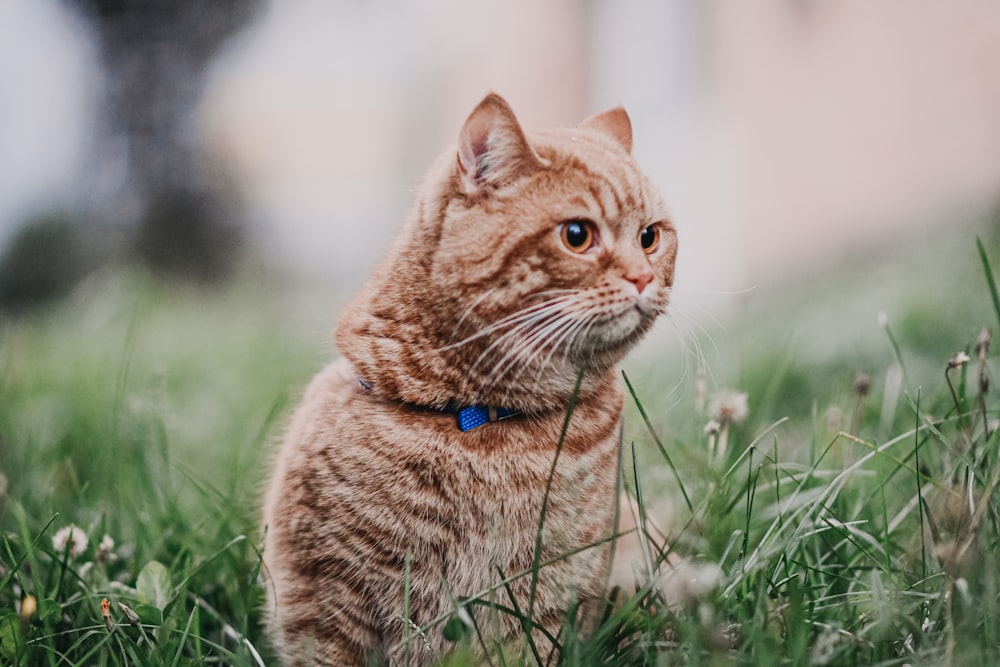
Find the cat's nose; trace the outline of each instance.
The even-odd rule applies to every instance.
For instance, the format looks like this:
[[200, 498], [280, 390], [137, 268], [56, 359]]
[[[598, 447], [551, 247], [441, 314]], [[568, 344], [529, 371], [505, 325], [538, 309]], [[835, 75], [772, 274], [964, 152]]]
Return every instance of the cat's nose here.
[[633, 275], [627, 275], [626, 279], [631, 282], [636, 286], [638, 293], [642, 293], [645, 287], [654, 280], [654, 275], [650, 271]]

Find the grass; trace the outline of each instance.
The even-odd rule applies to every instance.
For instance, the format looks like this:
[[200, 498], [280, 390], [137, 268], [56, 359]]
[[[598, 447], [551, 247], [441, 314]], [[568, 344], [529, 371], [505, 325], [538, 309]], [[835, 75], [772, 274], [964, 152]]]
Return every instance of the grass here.
[[[563, 665], [716, 665], [991, 664], [1000, 658], [1000, 523], [998, 504], [1000, 446], [989, 349], [977, 343], [982, 329], [1000, 323], [1000, 300], [991, 273], [1000, 266], [1000, 245], [987, 232], [979, 249], [972, 235], [956, 240], [885, 247], [878, 262], [868, 257], [792, 287], [764, 288], [726, 331], [713, 330], [715, 350], [698, 357], [675, 355], [627, 366], [632, 398], [625, 437], [624, 478], [650, 517], [644, 525], [661, 581], [606, 607], [596, 631], [583, 636], [574, 612], [559, 637]], [[337, 299], [312, 303], [304, 316], [266, 274], [249, 275], [232, 288], [208, 293], [161, 285], [135, 271], [97, 276], [70, 298], [36, 313], [0, 321], [0, 469], [7, 486], [0, 494], [0, 665], [115, 665], [274, 664], [258, 623], [262, 596], [258, 500], [270, 447], [301, 387], [330, 352], [327, 334]], [[485, 605], [518, 615], [530, 629], [530, 613], [498, 589], [488, 600], [471, 600], [441, 626], [463, 646], [478, 642], [472, 619]], [[745, 419], [708, 414], [711, 394], [726, 385], [747, 394], [751, 411]], [[488, 648], [493, 665], [531, 664], [548, 659], [541, 647]], [[71, 524], [88, 537], [86, 547], [57, 533]], [[447, 664], [464, 665], [473, 661], [461, 647]], [[706, 397], [688, 367], [705, 369]]]

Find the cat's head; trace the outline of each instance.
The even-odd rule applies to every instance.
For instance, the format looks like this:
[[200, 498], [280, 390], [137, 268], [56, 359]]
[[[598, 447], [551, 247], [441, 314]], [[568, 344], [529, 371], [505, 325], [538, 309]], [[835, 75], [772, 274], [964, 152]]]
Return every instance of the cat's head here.
[[621, 107], [591, 117], [578, 126], [526, 135], [505, 100], [491, 93], [476, 107], [461, 129], [458, 143], [432, 167], [409, 219], [390, 252], [363, 291], [343, 313], [337, 332], [337, 345], [376, 392], [398, 400], [430, 405], [487, 403], [528, 410], [549, 408], [567, 400], [582, 367], [596, 377], [618, 362], [666, 308], [673, 283], [677, 238], [660, 195], [631, 158], [632, 130], [628, 115]]

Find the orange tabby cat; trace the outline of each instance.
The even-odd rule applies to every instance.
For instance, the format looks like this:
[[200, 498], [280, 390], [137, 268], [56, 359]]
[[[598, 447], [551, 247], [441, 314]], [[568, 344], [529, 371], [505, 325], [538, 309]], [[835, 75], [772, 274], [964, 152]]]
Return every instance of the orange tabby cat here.
[[[608, 563], [608, 544], [590, 547], [612, 534], [623, 395], [614, 366], [666, 308], [671, 290], [677, 241], [660, 196], [633, 161], [631, 122], [621, 107], [595, 116], [576, 127], [526, 135], [503, 98], [489, 94], [463, 125], [458, 143], [433, 166], [409, 218], [384, 261], [340, 319], [335, 340], [344, 356], [315, 377], [290, 425], [277, 460], [265, 507], [269, 634], [288, 665], [428, 664], [448, 649], [441, 625], [462, 598], [483, 595], [512, 607], [500, 580], [530, 570], [545, 502], [539, 575], [515, 577], [508, 585], [519, 607], [554, 637], [571, 602], [600, 596]], [[485, 642], [508, 641], [521, 630], [515, 618], [480, 606], [467, 606]], [[563, 434], [569, 403], [575, 398], [567, 430]], [[543, 630], [534, 635], [545, 646]]]

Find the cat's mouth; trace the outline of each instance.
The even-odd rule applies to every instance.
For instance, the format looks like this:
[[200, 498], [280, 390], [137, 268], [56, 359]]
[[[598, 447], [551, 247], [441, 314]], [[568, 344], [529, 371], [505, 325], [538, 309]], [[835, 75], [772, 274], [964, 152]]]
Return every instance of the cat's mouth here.
[[636, 313], [644, 319], [654, 319], [663, 314], [666, 308], [667, 299], [656, 296], [649, 296], [645, 294], [639, 294], [624, 304], [620, 312], [615, 318], [626, 317]]
[[607, 351], [632, 344], [648, 330], [656, 319], [666, 311], [667, 298], [655, 298], [638, 294], [634, 299], [625, 300], [612, 312], [592, 322], [586, 330], [586, 337], [590, 340], [584, 344], [593, 350]]
[[631, 308], [644, 317], [651, 318], [655, 318], [662, 314], [665, 306], [646, 299], [639, 297]]
[[588, 328], [586, 334], [589, 346], [594, 350], [608, 350], [628, 344], [647, 330], [661, 310], [654, 305], [639, 300], [615, 314], [593, 322]]

